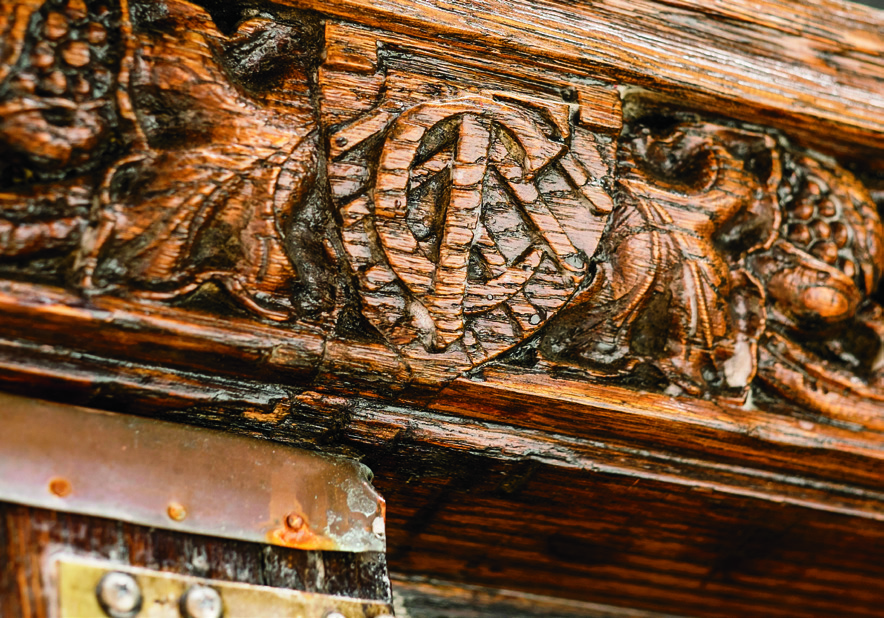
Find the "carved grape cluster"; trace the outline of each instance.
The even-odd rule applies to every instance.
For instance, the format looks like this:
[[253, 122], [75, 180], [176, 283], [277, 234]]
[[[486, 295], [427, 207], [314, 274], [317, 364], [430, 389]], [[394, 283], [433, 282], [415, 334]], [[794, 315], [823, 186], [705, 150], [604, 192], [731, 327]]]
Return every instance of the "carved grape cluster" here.
[[88, 0], [48, 0], [32, 17], [29, 29], [31, 36], [25, 51], [21, 68], [10, 80], [10, 87], [16, 94], [43, 97], [62, 97], [80, 103], [103, 98], [108, 93], [114, 79], [112, 70], [118, 59], [118, 42], [119, 12], [102, 1]]
[[813, 167], [800, 166], [793, 169], [787, 181], [794, 189], [783, 201], [784, 213], [781, 235], [792, 244], [844, 273], [862, 288], [866, 287], [863, 268], [868, 269], [868, 249], [860, 236], [865, 236], [857, 226], [875, 218], [875, 213], [870, 211], [867, 203], [843, 191], [838, 191], [825, 180], [826, 174], [816, 174]]

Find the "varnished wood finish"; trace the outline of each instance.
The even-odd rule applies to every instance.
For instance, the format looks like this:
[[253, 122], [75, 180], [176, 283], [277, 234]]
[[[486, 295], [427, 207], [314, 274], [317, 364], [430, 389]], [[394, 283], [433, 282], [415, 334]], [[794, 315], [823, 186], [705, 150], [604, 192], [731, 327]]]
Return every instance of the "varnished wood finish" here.
[[472, 585], [461, 585], [425, 578], [411, 578], [399, 576], [392, 579], [395, 587], [394, 606], [399, 614], [405, 616], [420, 616], [424, 618], [547, 618], [551, 616], [558, 618], [661, 618], [673, 615], [578, 602], [521, 593], [505, 590], [485, 588]]
[[[98, 355], [260, 380], [268, 367], [286, 384], [344, 381], [361, 388], [429, 394], [496, 357], [576, 369], [587, 381], [630, 382], [640, 390], [722, 399], [751, 407], [753, 398], [775, 397], [836, 420], [882, 429], [884, 313], [874, 300], [884, 265], [884, 232], [871, 191], [845, 165], [797, 146], [786, 122], [768, 128], [704, 114], [687, 99], [680, 105], [636, 91], [639, 82], [600, 67], [592, 80], [541, 60], [520, 62], [439, 41], [276, 7], [222, 9], [181, 0], [153, 4], [47, 1], [39, 5], [8, 2], [3, 134], [6, 223], [4, 273], [47, 285], [3, 284], [9, 336]], [[96, 328], [102, 336], [85, 347], [69, 338]], [[873, 178], [874, 165], [857, 170]], [[59, 183], [78, 190], [59, 194]]]
[[[503, 384], [488, 370], [482, 382], [460, 383], [433, 405], [458, 416], [312, 392], [290, 393], [290, 404], [249, 404], [217, 384], [210, 392], [216, 402], [173, 402], [138, 391], [150, 415], [219, 427], [358, 458], [375, 471], [375, 484], [388, 500], [389, 563], [401, 572], [595, 602], [698, 616], [781, 616], [876, 615], [881, 601], [877, 555], [884, 540], [884, 498], [880, 494], [881, 440], [859, 440], [852, 432], [785, 417], [743, 419], [740, 411], [707, 404], [692, 407], [669, 397], [637, 399], [626, 390], [599, 389], [597, 398], [570, 398], [566, 382], [527, 372], [518, 382], [508, 373]], [[140, 413], [128, 394], [116, 404]], [[112, 392], [102, 388], [103, 406], [112, 407]], [[477, 420], [463, 419], [465, 409]], [[91, 387], [78, 396], [95, 395]]]
[[773, 118], [801, 134], [808, 142], [832, 147], [833, 141], [843, 139], [879, 151], [881, 131], [882, 43], [880, 11], [839, 0], [817, 0], [808, 4], [781, 0], [751, 4], [737, 0], [727, 0], [713, 5], [689, 0], [584, 2], [562, 5], [553, 1], [492, 0], [476, 3], [394, 0], [365, 4], [363, 0], [310, 1], [290, 0], [291, 5], [314, 9], [360, 23], [422, 37], [429, 31], [451, 49], [466, 46], [481, 50], [491, 47], [513, 64], [540, 64], [577, 72], [591, 78], [603, 74], [668, 94], [690, 105], [752, 121]]
[[[698, 616], [860, 616], [880, 614], [884, 515], [884, 352], [882, 186], [884, 83], [882, 12], [838, 2], [614, 0], [566, 5], [550, 1], [302, 0], [224, 2], [176, 0], [0, 0], [0, 275], [0, 379], [6, 391], [219, 428], [353, 457], [369, 465], [388, 503], [390, 563], [400, 573], [589, 602]], [[6, 506], [2, 542], [31, 561], [52, 535], [72, 535], [73, 519]], [[3, 572], [3, 586], [36, 600], [40, 584], [29, 566]], [[82, 546], [92, 534], [131, 534], [94, 521], [74, 535]], [[253, 548], [237, 547], [231, 561], [252, 560]]]

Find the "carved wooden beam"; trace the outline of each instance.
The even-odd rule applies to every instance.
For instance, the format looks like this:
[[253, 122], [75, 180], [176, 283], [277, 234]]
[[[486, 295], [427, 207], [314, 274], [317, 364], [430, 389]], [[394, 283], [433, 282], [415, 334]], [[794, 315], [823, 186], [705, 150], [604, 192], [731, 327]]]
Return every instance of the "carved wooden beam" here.
[[[881, 463], [884, 458], [884, 230], [883, 222], [884, 41], [881, 12], [843, 3], [611, 1], [565, 5], [549, 1], [305, 0], [223, 2], [211, 0], [0, 0], [0, 376], [5, 390], [228, 428], [367, 459], [403, 511], [393, 514], [389, 541], [405, 570], [416, 570], [417, 548], [436, 556], [432, 574], [455, 578], [470, 563], [468, 539], [447, 558], [421, 531], [437, 525], [427, 512], [470, 483], [469, 462], [483, 462], [513, 482], [476, 481], [492, 507], [467, 519], [502, 526], [499, 513], [511, 510], [537, 468], [551, 486], [595, 491], [591, 472], [602, 470], [612, 493], [631, 478], [657, 483], [690, 502], [693, 490], [719, 492], [729, 506], [788, 504], [796, 520], [848, 529], [840, 517], [862, 521], [865, 543], [884, 539]], [[592, 600], [616, 600], [628, 587], [582, 595], [581, 581], [600, 574], [588, 564], [561, 589], [553, 580], [567, 550], [531, 547], [512, 559], [518, 565], [539, 561], [547, 579], [482, 570], [481, 582]], [[692, 589], [726, 567], [680, 561], [685, 608], [704, 613], [724, 594], [749, 594], [752, 587]], [[633, 562], [665, 551], [647, 546], [629, 553], [627, 575], [606, 571], [600, 577], [636, 579], [644, 607], [661, 607], [664, 565]], [[530, 520], [574, 527], [550, 503], [512, 516], [549, 542], [557, 534]], [[586, 496], [574, 508], [600, 526], [631, 509], [663, 508], [658, 494], [596, 517]], [[406, 488], [411, 477], [431, 479], [429, 492]], [[704, 542], [683, 533], [677, 541], [699, 552]], [[695, 503], [687, 519], [699, 522], [704, 506]], [[851, 568], [877, 570], [858, 555]], [[865, 600], [881, 596], [859, 582]], [[437, 464], [417, 465], [426, 451]]]

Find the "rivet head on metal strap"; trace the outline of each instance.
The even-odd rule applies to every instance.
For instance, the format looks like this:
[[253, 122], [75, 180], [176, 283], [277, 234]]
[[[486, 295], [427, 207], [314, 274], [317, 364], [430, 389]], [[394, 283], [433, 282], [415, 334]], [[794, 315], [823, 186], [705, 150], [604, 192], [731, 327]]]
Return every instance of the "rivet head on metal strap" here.
[[223, 611], [223, 606], [220, 594], [213, 588], [206, 586], [198, 585], [194, 585], [182, 596], [181, 603], [181, 613], [187, 618], [221, 618]]
[[142, 593], [135, 579], [130, 574], [119, 572], [111, 572], [103, 576], [96, 589], [96, 595], [100, 605], [107, 615], [113, 618], [129, 618], [136, 615], [141, 608], [142, 600]]

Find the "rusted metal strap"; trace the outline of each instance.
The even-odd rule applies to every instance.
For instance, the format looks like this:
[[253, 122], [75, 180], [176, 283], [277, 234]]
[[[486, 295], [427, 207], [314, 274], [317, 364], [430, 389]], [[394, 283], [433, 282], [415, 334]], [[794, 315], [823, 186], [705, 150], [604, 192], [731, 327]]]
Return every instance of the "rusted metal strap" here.
[[0, 394], [0, 501], [109, 518], [142, 525], [213, 536], [313, 550], [335, 550], [351, 552], [385, 551], [385, 503], [369, 482], [370, 470], [352, 460], [322, 455], [263, 440], [148, 419], [50, 403]]

